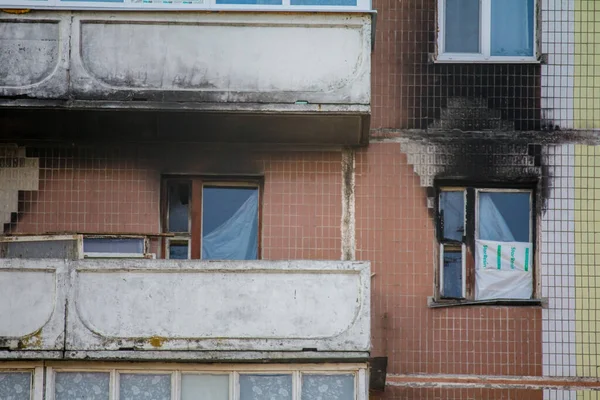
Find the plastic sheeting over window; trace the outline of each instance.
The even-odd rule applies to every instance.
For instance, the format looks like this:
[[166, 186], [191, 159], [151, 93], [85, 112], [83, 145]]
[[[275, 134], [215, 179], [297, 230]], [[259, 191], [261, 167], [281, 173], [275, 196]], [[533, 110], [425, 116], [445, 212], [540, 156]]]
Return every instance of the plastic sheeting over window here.
[[532, 254], [531, 231], [531, 192], [479, 192], [479, 206], [477, 215], [478, 223], [478, 238], [476, 242], [475, 300], [501, 299], [531, 299], [533, 292]]
[[203, 192], [202, 227], [202, 259], [215, 260], [248, 260], [257, 259], [258, 253], [258, 188], [236, 187], [204, 187]]
[[502, 299], [531, 299], [533, 292], [533, 275], [531, 266], [532, 244], [519, 242], [500, 242], [477, 240], [476, 245], [475, 300]]

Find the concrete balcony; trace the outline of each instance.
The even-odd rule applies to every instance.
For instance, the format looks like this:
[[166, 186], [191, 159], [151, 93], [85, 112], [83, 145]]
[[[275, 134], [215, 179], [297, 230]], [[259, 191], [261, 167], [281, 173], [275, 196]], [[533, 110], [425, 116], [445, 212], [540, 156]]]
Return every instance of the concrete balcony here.
[[0, 359], [114, 359], [215, 360], [306, 359], [367, 359], [370, 347], [370, 265], [364, 262], [328, 261], [227, 261], [220, 262], [151, 260], [44, 260], [2, 259], [0, 266]]
[[0, 131], [21, 139], [59, 136], [64, 139], [75, 140], [98, 136], [106, 140], [107, 133], [118, 138], [143, 138], [211, 142], [232, 142], [354, 145], [366, 141], [370, 114], [371, 14], [364, 12], [317, 13], [221, 12], [154, 13], [139, 11], [34, 11], [25, 15], [0, 14], [2, 33], [0, 40]]

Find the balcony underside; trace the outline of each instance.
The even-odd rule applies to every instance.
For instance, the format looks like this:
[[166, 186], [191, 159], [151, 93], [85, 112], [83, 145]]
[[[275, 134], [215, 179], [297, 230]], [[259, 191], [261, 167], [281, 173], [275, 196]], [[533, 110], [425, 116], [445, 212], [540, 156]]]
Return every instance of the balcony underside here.
[[[166, 142], [234, 143], [333, 146], [350, 146], [364, 144], [368, 137], [369, 113], [359, 107], [332, 106], [328, 107], [289, 106], [267, 107], [261, 105], [231, 108], [215, 107], [206, 104], [186, 105], [185, 110], [179, 105], [174, 105], [174, 110], [168, 110], [169, 104], [128, 103], [126, 109], [120, 108], [118, 103], [103, 109], [91, 109], [99, 102], [77, 102], [77, 108], [39, 108], [38, 102], [26, 101], [12, 102], [10, 107], [0, 108], [0, 140], [19, 141], [49, 141], [92, 142], [96, 141], [143, 142], [159, 141]], [[21, 107], [14, 107], [17, 102]]]

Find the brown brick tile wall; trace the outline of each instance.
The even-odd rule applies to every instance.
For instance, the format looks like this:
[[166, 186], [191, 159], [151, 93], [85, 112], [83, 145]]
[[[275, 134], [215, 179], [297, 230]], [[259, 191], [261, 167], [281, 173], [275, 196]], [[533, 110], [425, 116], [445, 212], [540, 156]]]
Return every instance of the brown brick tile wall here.
[[341, 252], [340, 244], [341, 192], [341, 154], [337, 152], [293, 152], [227, 155], [224, 162], [219, 161], [219, 154], [207, 154], [198, 149], [161, 149], [150, 145], [141, 148], [77, 149], [30, 149], [28, 156], [40, 158], [40, 190], [20, 193], [19, 209], [15, 223], [6, 227], [7, 233], [81, 232], [90, 233], [130, 233], [153, 234], [160, 232], [159, 206], [161, 172], [176, 173], [244, 175], [264, 174], [262, 248], [263, 259], [339, 259]]
[[[499, 307], [489, 306], [431, 309], [427, 307], [427, 297], [433, 294], [434, 269], [437, 255], [432, 218], [426, 206], [426, 193], [398, 143], [374, 143], [356, 152], [356, 259], [372, 261], [373, 356], [389, 356], [389, 373], [541, 375], [541, 310], [533, 308]], [[262, 245], [264, 259], [339, 259], [341, 251], [341, 154], [337, 152], [279, 152], [224, 155], [193, 149], [158, 149], [154, 147], [141, 147], [134, 149], [61, 150], [51, 149], [28, 150], [28, 156], [40, 158], [41, 171], [40, 191], [22, 193], [18, 221], [8, 228], [10, 232], [44, 233], [54, 231], [75, 231], [109, 233], [121, 231], [155, 233], [159, 231], [158, 214], [160, 173], [188, 172], [193, 173], [260, 174], [264, 176]], [[462, 398], [521, 399], [532, 393], [524, 391], [475, 391], [391, 388], [375, 398], [398, 399], [457, 399]]]
[[263, 258], [270, 259], [340, 259], [341, 253], [341, 179], [341, 153], [316, 153], [285, 153], [281, 155], [265, 154], [261, 156], [264, 164], [265, 182], [263, 205]]
[[416, 399], [423, 400], [542, 400], [542, 391], [530, 390], [485, 389], [465, 389], [419, 388], [417, 389], [411, 388], [387, 387], [385, 394], [378, 393], [371, 395], [371, 400], [412, 400]]
[[488, 306], [431, 309], [427, 307], [427, 297], [433, 294], [434, 272], [437, 254], [433, 222], [426, 206], [426, 196], [398, 143], [372, 143], [369, 148], [358, 152], [356, 162], [356, 215], [357, 259], [371, 260], [373, 273], [372, 286], [373, 356], [389, 356], [388, 373], [399, 373], [541, 375], [541, 310], [537, 308], [498, 307]]

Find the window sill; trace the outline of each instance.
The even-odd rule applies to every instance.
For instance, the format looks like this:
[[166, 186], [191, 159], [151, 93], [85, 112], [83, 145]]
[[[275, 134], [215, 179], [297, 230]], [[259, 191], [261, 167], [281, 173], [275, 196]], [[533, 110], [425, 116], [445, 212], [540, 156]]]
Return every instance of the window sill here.
[[504, 306], [519, 307], [523, 306], [528, 307], [538, 307], [547, 308], [547, 299], [544, 298], [540, 299], [506, 299], [484, 300], [436, 300], [432, 297], [428, 297], [427, 302], [428, 307], [431, 308], [457, 307], [464, 306]]
[[542, 58], [534, 57], [489, 57], [485, 58], [483, 57], [453, 56], [447, 55], [439, 55], [436, 57], [431, 57], [431, 61], [436, 64], [542, 64]]

